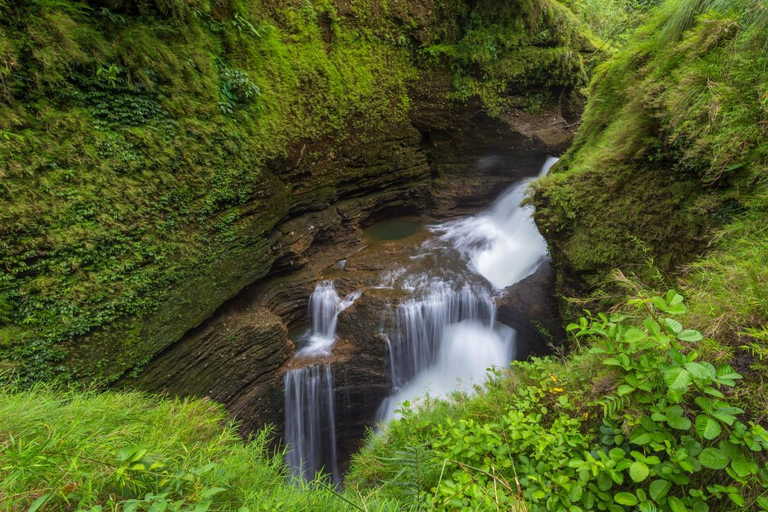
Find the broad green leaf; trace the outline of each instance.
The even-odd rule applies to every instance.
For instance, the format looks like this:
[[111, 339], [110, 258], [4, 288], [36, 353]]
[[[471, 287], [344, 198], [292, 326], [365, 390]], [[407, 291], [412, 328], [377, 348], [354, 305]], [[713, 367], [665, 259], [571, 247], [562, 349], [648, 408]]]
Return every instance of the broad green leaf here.
[[683, 327], [681, 323], [671, 318], [665, 318], [664, 323], [672, 332], [676, 334], [680, 333], [683, 329]]
[[690, 420], [684, 417], [680, 416], [671, 416], [667, 418], [667, 422], [670, 427], [680, 430], [689, 430], [692, 424]]
[[568, 497], [571, 502], [575, 503], [581, 500], [583, 493], [583, 488], [579, 485], [573, 485], [568, 492]]
[[667, 495], [672, 486], [672, 483], [666, 480], [657, 479], [650, 484], [649, 491], [651, 498], [657, 502], [658, 502]]
[[720, 449], [710, 447], [703, 450], [699, 456], [700, 463], [705, 467], [711, 469], [723, 469], [729, 464], [729, 457]]
[[717, 377], [721, 379], [725, 379], [734, 380], [742, 379], [742, 375], [738, 373], [729, 365], [724, 364], [722, 365], [718, 365], [717, 370]]
[[645, 332], [640, 329], [634, 327], [630, 327], [624, 334], [624, 341], [630, 343], [640, 341], [645, 339], [649, 336]]
[[662, 311], [667, 311], [668, 309], [668, 305], [666, 301], [662, 298], [660, 297], [653, 297], [651, 300], [654, 306]]
[[734, 493], [729, 493], [729, 497], [734, 503], [740, 507], [742, 507], [745, 505], [745, 501], [743, 497], [737, 492], [732, 492]]
[[630, 438], [630, 442], [639, 445], [644, 445], [650, 443], [652, 440], [652, 436], [644, 429], [639, 427], [632, 431]]
[[648, 477], [650, 472], [648, 466], [644, 462], [636, 461], [630, 465], [629, 470], [630, 475], [631, 479], [635, 482], [640, 482], [644, 480]]
[[694, 342], [699, 341], [703, 339], [703, 335], [699, 332], [694, 330], [686, 329], [677, 334], [677, 338], [682, 341], [690, 342]]
[[666, 300], [669, 305], [675, 305], [682, 304], [684, 299], [682, 295], [678, 294], [675, 290], [669, 290], [666, 295]]
[[687, 389], [691, 382], [691, 376], [689, 372], [683, 368], [673, 366], [665, 371], [664, 379], [670, 389], [679, 391], [683, 391]]
[[614, 501], [621, 505], [629, 506], [633, 506], [637, 504], [638, 500], [635, 495], [627, 492], [622, 492], [614, 495]]
[[695, 378], [711, 378], [709, 371], [705, 366], [699, 363], [693, 362], [689, 362], [684, 365], [685, 369], [689, 371]]
[[675, 305], [670, 305], [667, 309], [667, 313], [674, 315], [680, 315], [686, 313], [687, 309], [683, 304], [677, 304]]
[[672, 512], [688, 512], [687, 508], [681, 500], [676, 497], [672, 496], [668, 498], [668, 504]]
[[694, 502], [693, 507], [693, 512], [709, 512], [709, 507], [705, 502], [700, 499], [699, 499]]
[[635, 391], [636, 388], [632, 386], [624, 384], [621, 384], [617, 389], [618, 396], [621, 396], [629, 394]]
[[751, 474], [756, 474], [758, 470], [758, 465], [754, 462], [749, 460], [744, 457], [740, 457], [732, 460], [731, 466], [736, 473], [741, 477], [745, 477]]
[[702, 414], [697, 416], [695, 423], [696, 432], [704, 439], [711, 440], [719, 436], [721, 432], [721, 428], [717, 420], [714, 419]]

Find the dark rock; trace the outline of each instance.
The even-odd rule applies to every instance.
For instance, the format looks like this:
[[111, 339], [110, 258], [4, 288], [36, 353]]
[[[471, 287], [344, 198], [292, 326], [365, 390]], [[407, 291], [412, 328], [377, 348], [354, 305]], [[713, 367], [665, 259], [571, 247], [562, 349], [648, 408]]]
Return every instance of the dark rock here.
[[517, 330], [516, 359], [524, 359], [532, 355], [539, 355], [551, 352], [551, 347], [559, 345], [566, 339], [558, 309], [559, 305], [555, 292], [556, 275], [550, 261], [546, 259], [533, 274], [506, 289], [505, 294], [497, 302], [497, 317], [499, 321]]

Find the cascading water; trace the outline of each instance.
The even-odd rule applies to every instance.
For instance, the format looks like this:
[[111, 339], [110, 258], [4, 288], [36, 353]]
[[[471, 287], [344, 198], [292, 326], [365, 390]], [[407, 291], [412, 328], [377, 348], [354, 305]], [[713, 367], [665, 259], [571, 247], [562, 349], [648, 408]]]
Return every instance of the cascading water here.
[[[456, 274], [450, 275], [409, 277], [399, 286], [415, 295], [399, 305], [396, 312], [395, 332], [389, 337], [390, 365], [394, 392], [379, 408], [379, 418], [385, 421], [394, 417], [400, 404], [425, 395], [444, 396], [461, 386], [469, 387], [484, 382], [489, 367], [506, 367], [513, 358], [515, 330], [497, 323], [494, 296], [498, 291], [519, 281], [533, 273], [546, 256], [546, 245], [532, 221], [532, 207], [520, 205], [530, 184], [526, 181], [512, 187], [497, 200], [489, 211], [468, 218], [439, 225], [431, 228], [439, 236], [424, 244], [420, 257], [436, 253], [443, 262], [458, 256], [471, 271], [484, 277], [491, 287], [480, 283], [470, 284], [471, 276]], [[545, 174], [558, 159], [548, 158], [542, 168], [540, 176]], [[399, 275], [386, 275], [386, 286], [394, 287]]]
[[[533, 273], [546, 255], [546, 242], [540, 234], [532, 220], [533, 206], [520, 206], [531, 182], [527, 180], [513, 186], [499, 198], [488, 212], [438, 226], [435, 230], [441, 234], [437, 240], [452, 245], [469, 263], [471, 269], [484, 277], [497, 289], [508, 287]], [[538, 176], [544, 176], [558, 159], [550, 157], [545, 162]]]
[[[288, 446], [286, 462], [294, 477], [310, 480], [321, 472], [329, 475], [335, 483], [340, 483], [341, 477], [337, 457], [333, 379], [330, 364], [311, 364], [306, 366], [288, 371], [285, 376], [285, 441]], [[309, 359], [330, 354], [335, 340], [335, 333], [339, 313], [350, 306], [360, 296], [360, 292], [356, 292], [341, 299], [335, 289], [332, 281], [323, 281], [317, 285], [309, 300], [309, 308], [313, 326], [306, 346], [296, 353], [295, 360]]]

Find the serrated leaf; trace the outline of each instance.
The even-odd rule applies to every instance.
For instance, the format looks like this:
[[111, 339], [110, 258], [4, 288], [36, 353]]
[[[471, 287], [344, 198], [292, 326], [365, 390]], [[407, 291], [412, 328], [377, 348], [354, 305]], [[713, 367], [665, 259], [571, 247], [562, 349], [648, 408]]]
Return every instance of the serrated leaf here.
[[652, 319], [649, 318], [645, 320], [644, 319], [643, 324], [653, 336], [661, 333], [661, 328], [657, 322]]
[[676, 334], [681, 332], [683, 329], [683, 327], [681, 323], [671, 318], [665, 318], [664, 323], [672, 332]]
[[642, 428], [637, 428], [630, 434], [630, 442], [634, 444], [640, 445], [649, 444], [652, 440], [652, 436]]
[[737, 380], [743, 378], [741, 374], [737, 373], [730, 365], [723, 364], [718, 366], [716, 370], [718, 379], [722, 379]]
[[648, 477], [650, 472], [648, 466], [644, 462], [636, 461], [630, 465], [629, 469], [629, 473], [631, 478], [634, 482], [641, 482]]
[[693, 362], [689, 362], [684, 365], [685, 369], [689, 371], [695, 378], [711, 378], [709, 371], [706, 367], [699, 363]]
[[690, 420], [684, 417], [680, 416], [672, 416], [667, 418], [667, 422], [670, 427], [680, 430], [688, 430], [692, 425]]
[[654, 306], [662, 311], [667, 311], [668, 307], [667, 303], [663, 298], [659, 297], [654, 297], [650, 300]]
[[695, 428], [698, 435], [705, 439], [710, 440], [714, 439], [719, 436], [721, 432], [721, 428], [718, 421], [705, 415], [698, 415], [695, 422]]
[[645, 332], [640, 329], [634, 327], [630, 327], [624, 334], [624, 341], [630, 343], [640, 341], [645, 339], [649, 336]]
[[684, 302], [683, 296], [679, 294], [674, 290], [669, 290], [666, 296], [666, 300], [669, 305], [678, 305]]
[[638, 501], [637, 497], [633, 494], [626, 492], [622, 492], [614, 495], [614, 500], [617, 504], [628, 506], [632, 506], [637, 505]]
[[649, 493], [652, 499], [658, 502], [667, 495], [672, 486], [672, 483], [666, 480], [662, 480], [658, 479], [650, 483], [649, 489]]
[[687, 308], [682, 304], [678, 304], [674, 305], [670, 305], [667, 309], [667, 313], [675, 315], [679, 315], [683, 314], [687, 312]]
[[618, 396], [623, 396], [631, 393], [634, 392], [636, 388], [632, 386], [624, 384], [621, 384], [617, 389]]
[[752, 474], [756, 474], [758, 470], [758, 465], [754, 462], [747, 459], [743, 457], [739, 457], [731, 461], [731, 466], [736, 473], [741, 477], [745, 477]]
[[710, 447], [703, 450], [699, 456], [699, 460], [702, 465], [703, 466], [710, 469], [723, 469], [729, 464], [729, 457], [720, 449]]
[[581, 498], [583, 494], [583, 488], [579, 485], [573, 485], [568, 492], [568, 497], [572, 503], [578, 502]]

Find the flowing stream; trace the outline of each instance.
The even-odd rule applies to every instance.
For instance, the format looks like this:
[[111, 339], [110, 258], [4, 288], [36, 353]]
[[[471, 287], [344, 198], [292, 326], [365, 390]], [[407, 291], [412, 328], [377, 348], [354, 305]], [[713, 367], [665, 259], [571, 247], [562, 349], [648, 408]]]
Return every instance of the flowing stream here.
[[[472, 386], [483, 383], [492, 367], [505, 368], [514, 358], [516, 331], [496, 320], [496, 298], [504, 289], [532, 274], [546, 257], [546, 244], [533, 223], [531, 206], [520, 206], [531, 180], [523, 180], [505, 191], [487, 211], [462, 219], [430, 226], [431, 235], [411, 256], [408, 266], [385, 273], [378, 287], [396, 290], [406, 296], [390, 311], [382, 311], [394, 320], [382, 323], [383, 334], [387, 340], [392, 393], [379, 407], [378, 419], [385, 422], [396, 417], [403, 402], [415, 403], [426, 395], [434, 397], [445, 396], [458, 389], [472, 391]], [[295, 474], [309, 479], [321, 470], [340, 482], [336, 446], [332, 372], [328, 364], [314, 364], [287, 372], [285, 379], [287, 461]], [[331, 281], [322, 281], [309, 299], [313, 325], [305, 346], [297, 352], [296, 359], [330, 354], [334, 343], [338, 314], [360, 297], [359, 292], [340, 299]], [[558, 159], [548, 157], [539, 175], [545, 174]]]
[[[311, 364], [287, 372], [285, 376], [285, 441], [288, 446], [286, 462], [294, 477], [310, 480], [322, 472], [330, 475], [334, 483], [339, 483], [341, 479], [337, 456], [333, 378], [330, 364]], [[309, 301], [310, 314], [312, 318], [312, 329], [308, 334], [305, 346], [294, 355], [296, 361], [330, 354], [336, 337], [336, 326], [339, 313], [350, 306], [360, 295], [359, 291], [341, 299], [335, 289], [332, 281], [323, 281], [317, 285]]]

